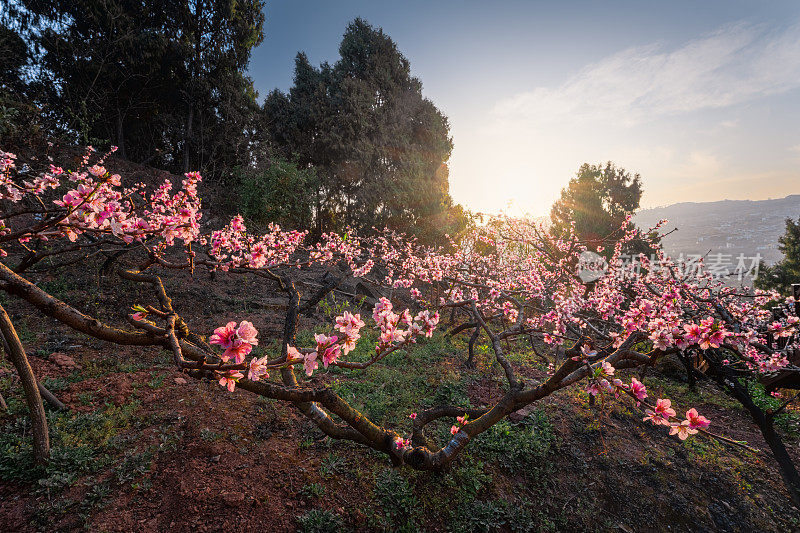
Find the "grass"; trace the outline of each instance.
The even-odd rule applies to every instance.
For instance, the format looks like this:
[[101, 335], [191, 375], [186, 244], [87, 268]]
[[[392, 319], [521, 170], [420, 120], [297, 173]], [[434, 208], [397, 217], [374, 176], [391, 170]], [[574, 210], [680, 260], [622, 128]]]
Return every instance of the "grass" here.
[[313, 500], [320, 497], [324, 495], [325, 489], [323, 485], [319, 483], [311, 483], [303, 486], [298, 493], [298, 496], [305, 500]]
[[[779, 408], [785, 400], [776, 398], [766, 393], [763, 385], [754, 381], [748, 381], [746, 384], [755, 404], [764, 411], [775, 410]], [[776, 428], [790, 438], [797, 439], [800, 435], [800, 412], [796, 411], [785, 411], [778, 415], [774, 419]]]
[[[470, 405], [463, 383], [453, 371], [442, 374], [438, 366], [451, 350], [440, 335], [428, 340], [423, 340], [408, 350], [400, 350], [390, 355], [379, 364], [369, 367], [361, 372], [331, 367], [330, 374], [334, 376], [333, 387], [338, 394], [378, 424], [394, 427], [408, 426], [408, 414], [428, 405], [426, 398], [432, 388], [439, 391], [433, 400], [439, 403], [453, 403], [466, 406]], [[372, 348], [376, 340], [374, 332], [367, 332], [355, 350], [348, 355], [348, 361], [367, 361], [373, 355]], [[413, 368], [416, 372], [409, 372], [409, 368]]]
[[[121, 447], [120, 431], [135, 422], [135, 413], [139, 406], [138, 401], [121, 406], [106, 405], [93, 412], [87, 413], [65, 412], [48, 412], [48, 422], [50, 426], [50, 461], [44, 466], [34, 465], [29, 421], [25, 415], [17, 417], [3, 427], [0, 433], [0, 480], [36, 484], [38, 492], [45, 494], [49, 499], [74, 484], [80, 476], [94, 473], [108, 466], [112, 461], [112, 456]], [[17, 405], [22, 400], [14, 398], [9, 400], [9, 407], [14, 406], [16, 412], [20, 411]]]

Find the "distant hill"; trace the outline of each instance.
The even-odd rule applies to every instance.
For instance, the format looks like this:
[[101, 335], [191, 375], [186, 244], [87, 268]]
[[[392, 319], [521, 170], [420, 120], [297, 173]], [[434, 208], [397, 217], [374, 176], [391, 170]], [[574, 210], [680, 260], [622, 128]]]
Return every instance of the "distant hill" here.
[[664, 239], [664, 249], [670, 256], [677, 257], [681, 254], [718, 254], [731, 255], [734, 261], [741, 253], [750, 258], [759, 254], [766, 262], [773, 263], [783, 257], [777, 248], [777, 240], [785, 231], [785, 218], [800, 218], [800, 195], [791, 195], [784, 198], [757, 201], [745, 200], [727, 200], [712, 202], [684, 202], [663, 207], [641, 210], [633, 217], [636, 224], [643, 228], [653, 227], [660, 219], [669, 219], [663, 231], [679, 228]]

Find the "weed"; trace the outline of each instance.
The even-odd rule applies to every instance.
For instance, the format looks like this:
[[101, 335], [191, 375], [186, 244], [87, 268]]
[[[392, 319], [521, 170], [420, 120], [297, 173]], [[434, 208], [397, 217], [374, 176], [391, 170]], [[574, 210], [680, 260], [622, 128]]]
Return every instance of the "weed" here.
[[150, 472], [153, 456], [153, 451], [147, 450], [137, 453], [132, 451], [126, 452], [122, 461], [113, 469], [118, 482], [123, 483], [132, 482]]
[[374, 492], [375, 501], [380, 507], [378, 514], [374, 518], [375, 524], [378, 528], [388, 531], [409, 532], [418, 530], [421, 512], [420, 505], [407, 479], [398, 471], [391, 469], [385, 469], [376, 476]]
[[453, 405], [459, 407], [469, 408], [471, 405], [463, 383], [456, 378], [454, 374], [445, 377], [445, 379], [438, 387], [432, 398], [428, 403], [430, 406], [441, 405]]
[[208, 428], [203, 428], [200, 432], [201, 439], [207, 442], [211, 442], [221, 439], [222, 435]]
[[322, 496], [325, 490], [323, 485], [316, 483], [311, 483], [303, 486], [300, 490], [298, 494], [300, 497], [306, 500], [311, 500]]
[[110, 461], [109, 452], [115, 449], [119, 430], [129, 425], [138, 406], [137, 401], [123, 406], [106, 406], [103, 410], [90, 413], [48, 412], [51, 443], [51, 456], [46, 466], [34, 465], [29, 421], [26, 416], [20, 416], [4, 426], [0, 432], [0, 481], [35, 482], [39, 491], [49, 496], [71, 486], [80, 475], [96, 471], [106, 466]]
[[338, 515], [327, 509], [313, 509], [297, 517], [298, 527], [298, 531], [305, 533], [336, 533], [344, 531], [344, 524], [342, 518]]
[[508, 471], [525, 473], [537, 476], [541, 473], [544, 458], [550, 451], [556, 439], [552, 426], [543, 410], [539, 409], [534, 412], [517, 425], [513, 425], [507, 420], [503, 420], [493, 426], [489, 430], [477, 437], [475, 447], [479, 454], [486, 459], [495, 462]]
[[320, 473], [323, 477], [327, 477], [344, 472], [346, 465], [346, 459], [332, 452], [327, 455], [322, 461], [320, 468]]
[[69, 381], [60, 377], [55, 378], [47, 378], [42, 381], [43, 386], [52, 392], [56, 392], [65, 390], [69, 387], [70, 383]]
[[449, 526], [450, 531], [467, 532], [488, 532], [509, 530], [515, 533], [525, 533], [533, 531], [557, 531], [556, 525], [548, 516], [541, 512], [534, 518], [531, 503], [526, 500], [521, 500], [513, 503], [503, 499], [487, 501], [475, 501], [467, 505], [462, 505], [452, 511]]
[[155, 371], [151, 373], [152, 379], [148, 382], [148, 386], [152, 389], [158, 389], [163, 385], [165, 380], [167, 376], [166, 374], [159, 372]]
[[78, 399], [82, 406], [87, 406], [91, 405], [93, 400], [94, 396], [91, 392], [86, 391], [79, 394], [78, 395]]
[[454, 468], [446, 479], [445, 483], [450, 490], [450, 492], [455, 494], [455, 500], [461, 504], [468, 504], [476, 499], [481, 491], [492, 482], [492, 476], [484, 472], [484, 464], [482, 461], [470, 460], [465, 458], [460, 465]]

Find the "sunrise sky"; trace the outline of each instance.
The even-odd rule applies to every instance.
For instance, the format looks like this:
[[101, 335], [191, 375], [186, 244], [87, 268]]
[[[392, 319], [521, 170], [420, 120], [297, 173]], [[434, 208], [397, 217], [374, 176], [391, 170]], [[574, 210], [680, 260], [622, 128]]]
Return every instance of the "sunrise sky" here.
[[455, 146], [450, 163], [451, 192], [455, 200], [476, 211], [544, 214], [582, 162], [598, 163], [608, 160], [642, 175], [645, 189], [643, 207], [690, 201], [780, 197], [800, 192], [800, 2], [689, 1], [547, 2], [382, 1], [344, 2], [270, 1], [266, 6], [265, 42], [254, 51], [249, 71], [262, 97], [275, 87], [285, 90], [291, 85], [294, 55], [304, 50], [314, 64], [335, 60], [346, 23], [358, 16], [388, 32], [411, 63], [413, 74], [423, 81], [424, 92], [449, 118]]

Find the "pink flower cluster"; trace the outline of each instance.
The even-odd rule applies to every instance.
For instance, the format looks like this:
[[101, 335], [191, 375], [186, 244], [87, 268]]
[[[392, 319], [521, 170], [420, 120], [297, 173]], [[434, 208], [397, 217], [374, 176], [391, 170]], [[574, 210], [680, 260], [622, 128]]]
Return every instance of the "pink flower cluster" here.
[[209, 339], [209, 343], [221, 346], [225, 350], [220, 356], [223, 361], [227, 362], [232, 358], [236, 364], [242, 363], [247, 355], [252, 351], [252, 347], [258, 345], [257, 335], [257, 331], [251, 322], [243, 321], [239, 324], [231, 320], [225, 326], [215, 329], [214, 333]]
[[450, 433], [454, 435], [468, 422], [469, 418], [467, 414], [462, 415], [464, 416], [458, 416], [456, 420], [458, 421], [455, 425], [451, 426]]
[[249, 234], [241, 216], [237, 214], [225, 228], [212, 232], [208, 240], [210, 245], [209, 254], [220, 263], [220, 268], [226, 271], [232, 268], [243, 267], [257, 269], [289, 262], [306, 237], [308, 232], [288, 231], [283, 231], [278, 224], [270, 224], [267, 233], [258, 237]]
[[244, 377], [240, 371], [234, 370], [229, 370], [220, 374], [219, 384], [222, 386], [227, 388], [230, 392], [234, 392], [235, 388], [237, 382]]
[[[180, 191], [172, 192], [172, 185], [168, 180], [148, 198], [144, 192], [144, 186], [140, 184], [128, 189], [121, 188], [121, 177], [117, 174], [110, 174], [102, 164], [104, 157], [91, 167], [87, 165], [93, 150], [90, 146], [77, 171], [66, 171], [53, 165], [31, 181], [16, 182], [11, 175], [16, 168], [15, 155], [0, 150], [0, 198], [16, 203], [28, 196], [38, 198], [40, 205], [48, 205], [43, 196], [47, 189], [64, 190], [51, 202], [57, 207], [47, 212], [47, 221], [16, 230], [21, 243], [33, 238], [45, 240], [61, 236], [74, 242], [82, 233], [109, 234], [127, 243], [142, 241], [154, 235], [161, 236], [169, 246], [178, 238], [186, 244], [193, 242], [199, 236], [200, 202], [196, 187], [201, 178], [198, 173], [187, 173]], [[1, 221], [0, 229], [11, 232]]]
[[[676, 411], [672, 408], [670, 399], [658, 399], [654, 407], [645, 409], [644, 421], [649, 421], [656, 425], [664, 425], [670, 427], [670, 435], [677, 434], [682, 441], [690, 435], [698, 433], [698, 430], [708, 428], [710, 421], [697, 413], [696, 409], [692, 408], [686, 412], [686, 419], [680, 422], [672, 422], [671, 418], [676, 417]], [[609, 392], [618, 397], [620, 392], [624, 392], [635, 398], [637, 407], [647, 396], [647, 390], [644, 384], [632, 377], [630, 385], [615, 377], [610, 383], [606, 378], [614, 375], [615, 371], [614, 367], [604, 360], [600, 365], [593, 368], [593, 373], [586, 390], [593, 395]]]
[[380, 351], [394, 343], [413, 342], [414, 336], [422, 334], [426, 337], [431, 337], [440, 317], [438, 312], [432, 313], [428, 310], [420, 311], [413, 319], [408, 308], [399, 314], [394, 313], [392, 304], [387, 298], [381, 298], [376, 304], [373, 311], [373, 318], [381, 331], [380, 342], [375, 351]]
[[710, 425], [710, 421], [705, 417], [701, 415], [693, 408], [689, 409], [685, 414], [685, 419], [679, 422], [673, 422], [670, 420], [676, 416], [676, 412], [671, 406], [671, 401], [667, 399], [658, 399], [654, 408], [645, 410], [646, 415], [642, 420], [651, 422], [655, 425], [663, 425], [670, 428], [670, 435], [678, 435], [679, 439], [684, 440], [690, 435], [696, 434], [700, 429], [705, 429]]
[[[339, 359], [352, 351], [361, 337], [360, 331], [366, 325], [359, 315], [346, 311], [335, 319], [335, 327], [340, 334], [335, 335], [315, 334], [316, 348], [304, 354], [295, 347], [288, 346], [287, 363], [292, 364], [302, 362], [306, 375], [310, 376], [319, 368], [320, 360], [325, 368], [331, 365], [336, 365]], [[373, 309], [373, 317], [381, 331], [380, 340], [376, 347], [376, 353], [380, 353], [403, 344], [413, 343], [417, 335], [431, 336], [439, 320], [439, 314], [421, 311], [413, 320], [409, 310], [405, 310], [402, 314], [398, 315], [392, 312], [392, 304], [387, 298], [382, 298]], [[399, 329], [398, 324], [405, 324], [409, 329]]]

